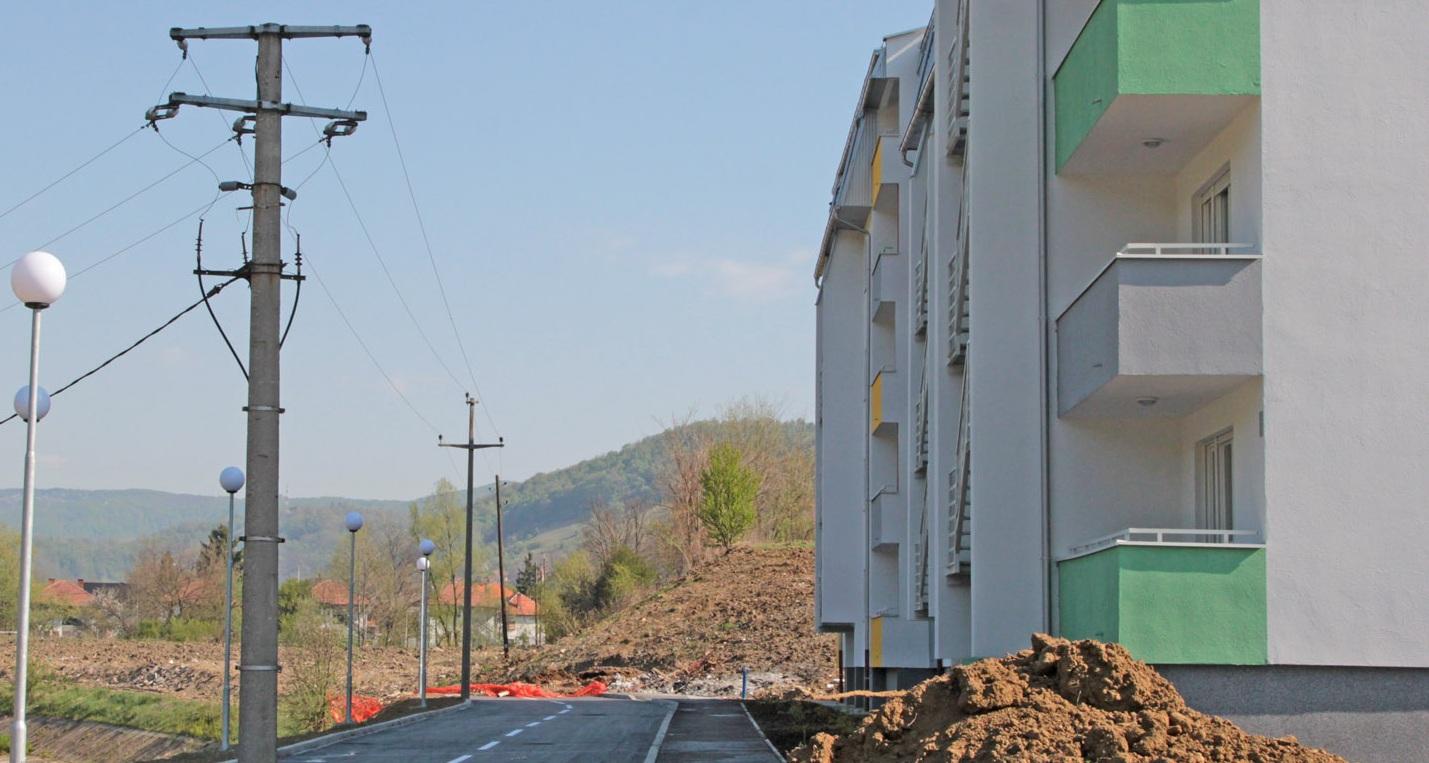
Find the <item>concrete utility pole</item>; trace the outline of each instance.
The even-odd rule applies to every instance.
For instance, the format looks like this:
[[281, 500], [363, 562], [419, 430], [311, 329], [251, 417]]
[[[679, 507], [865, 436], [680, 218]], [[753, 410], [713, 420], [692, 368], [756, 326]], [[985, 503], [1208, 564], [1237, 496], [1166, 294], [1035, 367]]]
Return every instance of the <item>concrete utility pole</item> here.
[[172, 93], [168, 102], [148, 111], [150, 122], [173, 117], [184, 104], [246, 113], [233, 126], [239, 136], [252, 132], [255, 145], [254, 178], [251, 188], [253, 207], [253, 259], [241, 271], [251, 286], [249, 378], [247, 413], [247, 490], [245, 512], [245, 576], [243, 588], [240, 669], [239, 760], [245, 763], [276, 760], [277, 729], [277, 609], [279, 522], [279, 395], [280, 283], [284, 278], [281, 254], [281, 199], [295, 196], [281, 185], [282, 117], [288, 115], [333, 119], [323, 131], [329, 138], [351, 134], [366, 113], [314, 108], [282, 103], [282, 44], [285, 39], [356, 36], [370, 47], [371, 31], [369, 26], [323, 27], [267, 24], [245, 27], [170, 29], [170, 36], [186, 54], [189, 39], [241, 39], [257, 41], [257, 100], [249, 101]]
[[494, 475], [495, 495], [496, 527], [498, 551], [498, 595], [500, 599], [500, 617], [502, 633], [503, 659], [509, 663], [509, 636], [507, 616], [507, 598], [505, 594], [504, 555], [502, 517], [502, 509], [500, 487], [501, 481], [499, 475]]
[[[474, 465], [474, 452], [479, 449], [504, 447], [504, 439], [498, 438], [498, 443], [476, 443], [475, 438], [475, 413], [476, 399], [467, 393], [465, 400], [468, 407], [468, 441], [464, 443], [444, 443], [438, 435], [439, 447], [449, 447], [465, 449], [468, 453], [467, 464], [467, 502], [466, 509], [463, 605], [461, 682], [461, 698], [464, 702], [470, 698], [471, 668], [471, 593], [473, 570]], [[504, 594], [497, 595], [504, 600]]]

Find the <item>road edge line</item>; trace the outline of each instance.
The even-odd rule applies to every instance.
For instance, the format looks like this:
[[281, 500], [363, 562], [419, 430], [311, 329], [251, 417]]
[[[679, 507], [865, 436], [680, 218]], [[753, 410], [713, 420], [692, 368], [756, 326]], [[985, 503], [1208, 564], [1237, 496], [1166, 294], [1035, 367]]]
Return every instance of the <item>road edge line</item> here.
[[[408, 725], [440, 715], [470, 708], [470, 701], [450, 706], [416, 713], [376, 724], [348, 729], [279, 747], [276, 752], [286, 754], [318, 749], [349, 739]], [[236, 759], [229, 759], [223, 763], [237, 763]]]
[[679, 701], [661, 700], [669, 703], [670, 707], [661, 724], [644, 759], [644, 763], [652, 763], [656, 761], [674, 715], [679, 707]]
[[741, 699], [740, 704], [742, 710], [751, 724], [756, 730], [760, 737], [769, 748], [777, 760], [783, 761], [784, 757], [766, 736], [762, 729], [754, 719], [748, 709], [745, 701]]

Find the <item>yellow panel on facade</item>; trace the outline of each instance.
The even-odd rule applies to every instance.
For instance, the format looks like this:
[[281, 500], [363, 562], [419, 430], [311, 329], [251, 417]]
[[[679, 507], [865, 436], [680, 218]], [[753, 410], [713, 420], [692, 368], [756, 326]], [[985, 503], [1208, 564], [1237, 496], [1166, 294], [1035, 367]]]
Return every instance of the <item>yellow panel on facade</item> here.
[[879, 193], [882, 183], [882, 147], [884, 141], [880, 138], [875, 138], [875, 148], [872, 159], [870, 176], [871, 180], [870, 200], [870, 207], [876, 207]]
[[881, 373], [875, 377], [870, 389], [870, 432], [876, 431], [883, 421], [882, 414], [882, 375]]
[[869, 628], [869, 657], [870, 667], [876, 667], [880, 668], [884, 666], [883, 653], [883, 617], [871, 618]]

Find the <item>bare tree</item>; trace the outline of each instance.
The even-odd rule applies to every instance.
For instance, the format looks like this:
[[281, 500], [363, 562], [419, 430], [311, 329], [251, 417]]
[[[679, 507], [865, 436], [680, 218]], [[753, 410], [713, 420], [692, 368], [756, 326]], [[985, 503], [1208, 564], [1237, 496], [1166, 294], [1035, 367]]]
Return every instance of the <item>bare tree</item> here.
[[604, 565], [622, 548], [643, 556], [650, 548], [648, 520], [650, 506], [643, 501], [633, 500], [616, 506], [600, 501], [592, 501], [590, 518], [582, 529], [582, 545], [591, 555], [597, 567]]
[[691, 422], [692, 416], [669, 423], [664, 435], [666, 464], [659, 479], [663, 516], [655, 529], [665, 567], [677, 575], [682, 575], [702, 561], [705, 551], [705, 528], [699, 517], [704, 494], [700, 478], [706, 464], [710, 438], [707, 428]]
[[170, 550], [151, 542], [139, 551], [129, 576], [129, 596], [137, 618], [159, 620], [168, 625], [174, 618], [184, 616], [187, 610], [191, 610], [199, 583], [191, 565]]

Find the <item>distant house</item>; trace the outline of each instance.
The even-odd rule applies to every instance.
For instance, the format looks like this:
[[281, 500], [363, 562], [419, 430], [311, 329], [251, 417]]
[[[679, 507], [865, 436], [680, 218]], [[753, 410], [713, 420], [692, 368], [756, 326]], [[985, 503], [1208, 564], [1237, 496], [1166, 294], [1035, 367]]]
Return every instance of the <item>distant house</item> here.
[[38, 596], [41, 601], [65, 607], [70, 611], [48, 623], [56, 634], [63, 636], [67, 630], [77, 630], [91, 626], [96, 619], [91, 610], [99, 601], [101, 597], [117, 601], [126, 600], [128, 593], [128, 584], [120, 582], [104, 582], [49, 578]]
[[[347, 620], [349, 599], [347, 583], [329, 579], [323, 579], [315, 582], [312, 588], [312, 596], [319, 605], [320, 609], [331, 617], [338, 623], [345, 625]], [[367, 609], [369, 603], [367, 597], [359, 595], [354, 602], [356, 630], [364, 634], [369, 634], [370, 627]]]
[[[474, 633], [481, 634], [496, 642], [500, 642], [500, 596], [504, 593], [506, 600], [507, 629], [510, 640], [516, 643], [535, 644], [541, 641], [538, 605], [534, 600], [508, 587], [500, 587], [495, 583], [484, 583], [473, 586], [471, 593], [471, 602]], [[462, 583], [449, 583], [438, 592], [438, 602], [448, 605], [460, 604]]]

